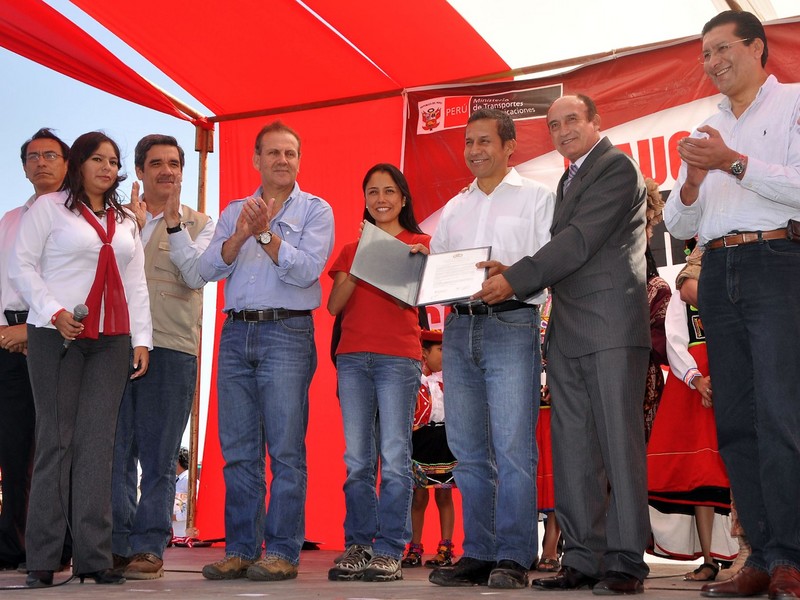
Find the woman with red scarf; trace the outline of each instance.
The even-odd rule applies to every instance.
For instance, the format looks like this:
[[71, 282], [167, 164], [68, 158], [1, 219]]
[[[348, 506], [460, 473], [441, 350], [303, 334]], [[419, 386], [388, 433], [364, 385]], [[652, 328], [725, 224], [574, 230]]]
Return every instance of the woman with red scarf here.
[[[73, 572], [82, 580], [89, 577], [99, 583], [124, 583], [124, 578], [112, 568], [111, 541], [111, 469], [116, 419], [126, 379], [142, 376], [147, 370], [152, 331], [142, 249], [135, 218], [121, 206], [116, 193], [121, 177], [119, 147], [102, 132], [89, 132], [75, 140], [68, 157], [68, 172], [61, 191], [39, 197], [21, 224], [9, 270], [12, 283], [30, 306], [28, 321], [28, 362], [36, 412], [36, 445], [26, 536], [28, 576], [26, 583], [31, 587], [51, 586], [68, 525], [73, 538]], [[133, 349], [133, 370], [128, 369], [131, 345]]]

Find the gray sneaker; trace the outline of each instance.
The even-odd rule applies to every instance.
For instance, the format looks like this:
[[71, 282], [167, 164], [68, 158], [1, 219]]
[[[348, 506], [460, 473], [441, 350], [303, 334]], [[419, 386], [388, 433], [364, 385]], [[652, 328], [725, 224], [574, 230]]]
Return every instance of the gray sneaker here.
[[381, 555], [372, 557], [362, 575], [363, 581], [370, 582], [383, 582], [403, 579], [400, 559], [393, 558], [388, 556]]
[[370, 562], [372, 558], [372, 548], [369, 546], [354, 544], [348, 547], [335, 567], [331, 568], [328, 573], [328, 579], [332, 581], [349, 581], [361, 578], [367, 566]]

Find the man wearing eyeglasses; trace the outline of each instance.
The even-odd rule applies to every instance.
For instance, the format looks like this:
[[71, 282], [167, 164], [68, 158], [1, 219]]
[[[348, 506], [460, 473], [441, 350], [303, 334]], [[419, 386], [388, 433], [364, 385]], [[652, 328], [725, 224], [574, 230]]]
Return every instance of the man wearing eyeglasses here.
[[0, 220], [0, 391], [0, 470], [2, 474], [2, 511], [0, 515], [0, 568], [14, 568], [25, 561], [24, 539], [27, 513], [27, 504], [33, 460], [35, 411], [26, 362], [27, 338], [26, 322], [28, 307], [10, 284], [7, 271], [9, 258], [21, 219], [38, 197], [58, 190], [66, 174], [69, 146], [61, 140], [49, 129], [43, 127], [21, 146], [21, 160], [26, 177], [34, 186], [34, 193], [24, 205], [10, 211]]
[[751, 13], [726, 11], [709, 20], [703, 30], [701, 59], [706, 73], [724, 96], [717, 112], [678, 146], [684, 164], [664, 210], [665, 222], [672, 235], [684, 239], [697, 235], [706, 249], [699, 285], [699, 299], [707, 341], [719, 448], [727, 468], [740, 519], [753, 551], [743, 568], [731, 580], [704, 585], [702, 595], [709, 597], [751, 596], [768, 592], [771, 599], [800, 598], [800, 373], [800, 245], [787, 226], [800, 217], [800, 86], [782, 84], [765, 70], [768, 53], [767, 39], [761, 23]]

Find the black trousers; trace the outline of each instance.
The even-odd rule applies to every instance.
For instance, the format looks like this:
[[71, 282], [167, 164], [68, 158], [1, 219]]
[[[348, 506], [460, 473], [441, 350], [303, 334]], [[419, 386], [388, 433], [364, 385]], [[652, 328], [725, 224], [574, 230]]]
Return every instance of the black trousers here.
[[29, 519], [26, 533], [27, 565], [30, 570], [57, 570], [67, 527], [67, 515], [69, 511], [73, 535], [73, 572], [86, 573], [111, 567], [111, 475], [114, 438], [118, 410], [129, 371], [130, 336], [100, 336], [99, 340], [77, 339], [62, 358], [63, 339], [55, 329], [34, 327], [28, 325], [28, 361], [36, 409], [36, 448], [29, 506]]
[[0, 469], [2, 476], [3, 505], [0, 514], [0, 566], [13, 566], [26, 560], [24, 542], [28, 501], [33, 463], [35, 410], [25, 354], [12, 353], [0, 348]]

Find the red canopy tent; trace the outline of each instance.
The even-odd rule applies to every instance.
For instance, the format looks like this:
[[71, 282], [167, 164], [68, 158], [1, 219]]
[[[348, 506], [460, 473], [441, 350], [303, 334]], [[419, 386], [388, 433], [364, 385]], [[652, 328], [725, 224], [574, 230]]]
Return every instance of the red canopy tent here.
[[[0, 44], [19, 54], [113, 94], [199, 124], [220, 122], [220, 205], [251, 192], [258, 184], [258, 175], [248, 164], [256, 131], [275, 114], [296, 129], [303, 139], [303, 157], [299, 179], [302, 188], [321, 194], [336, 210], [337, 248], [354, 237], [364, 204], [358, 184], [367, 168], [377, 162], [401, 163], [405, 120], [404, 93], [409, 88], [450, 82], [506, 79], [516, 73], [446, 0], [432, 0], [389, 3], [329, 0], [245, 0], [233, 3], [199, 0], [190, 4], [147, 1], [110, 3], [93, 0], [72, 1], [158, 67], [214, 113], [206, 119], [148, 83], [64, 17], [40, 0], [0, 0]], [[323, 309], [316, 314], [319, 367], [311, 389], [311, 418], [308, 431], [309, 469], [307, 537], [341, 547], [344, 508], [341, 487], [344, 475], [341, 421], [335, 394], [335, 372], [326, 356], [332, 321]], [[647, 66], [636, 56], [602, 64], [561, 77], [565, 90], [578, 91], [588, 80], [600, 87], [605, 98], [616, 102], [612, 118], [632, 105], [645, 114], [653, 97], [631, 89]], [[216, 434], [216, 394], [212, 390], [197, 518], [203, 537], [223, 537], [222, 509], [224, 490], [221, 475], [222, 460]], [[650, 77], [651, 87], [669, 95], [671, 87], [690, 86], [698, 96], [714, 93], [693, 67], [679, 73], [662, 72], [666, 85]], [[692, 49], [677, 46], [661, 52], [696, 53], [696, 40]], [[781, 43], [789, 45], [798, 33], [795, 25]], [[615, 69], [613, 84], [602, 87], [611, 69]], [[796, 63], [788, 70], [797, 82], [800, 77]], [[451, 160], [460, 161], [460, 148], [455, 144]]]

